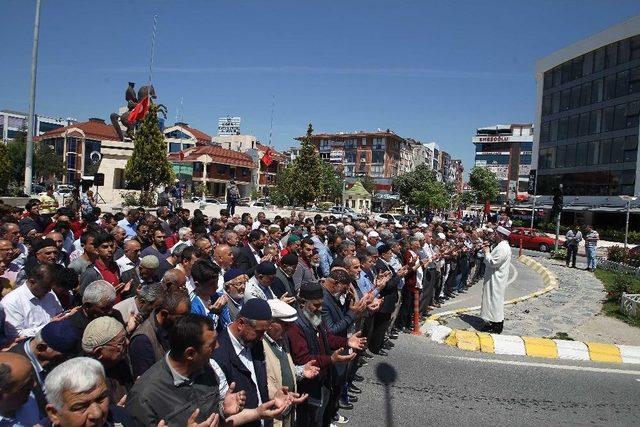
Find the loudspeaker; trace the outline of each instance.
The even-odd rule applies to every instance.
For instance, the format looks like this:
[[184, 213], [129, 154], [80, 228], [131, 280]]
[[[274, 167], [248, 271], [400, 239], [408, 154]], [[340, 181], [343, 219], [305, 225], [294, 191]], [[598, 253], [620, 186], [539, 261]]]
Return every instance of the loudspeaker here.
[[94, 185], [97, 186], [104, 186], [104, 174], [102, 173], [96, 173], [94, 176]]

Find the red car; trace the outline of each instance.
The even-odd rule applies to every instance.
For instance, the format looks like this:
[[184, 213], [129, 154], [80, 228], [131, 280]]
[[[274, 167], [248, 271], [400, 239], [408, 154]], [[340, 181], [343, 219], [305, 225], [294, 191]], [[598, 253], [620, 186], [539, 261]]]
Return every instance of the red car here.
[[[517, 227], [512, 229], [509, 238], [509, 244], [514, 247], [519, 247], [521, 239], [523, 249], [531, 249], [546, 252], [550, 251], [555, 246], [555, 239], [547, 236], [544, 232], [534, 229], [522, 227]], [[559, 248], [563, 245], [565, 241], [559, 240]]]

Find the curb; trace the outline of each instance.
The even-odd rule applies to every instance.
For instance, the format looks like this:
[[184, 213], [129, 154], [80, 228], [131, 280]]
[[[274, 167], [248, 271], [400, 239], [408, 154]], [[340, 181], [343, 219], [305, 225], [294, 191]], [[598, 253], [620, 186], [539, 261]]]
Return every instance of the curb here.
[[[612, 363], [640, 364], [640, 346], [634, 346], [562, 340], [537, 337], [504, 335], [454, 329], [441, 325], [437, 319], [479, 309], [479, 305], [431, 315], [421, 327], [421, 332], [429, 337], [434, 341], [469, 351], [509, 355], [537, 357], [556, 359], [590, 361]], [[521, 256], [519, 260], [540, 274], [546, 287], [540, 290], [524, 296], [505, 301], [505, 305], [512, 304], [545, 294], [558, 287], [557, 279], [549, 270], [533, 259], [527, 256]]]
[[[554, 274], [538, 262], [526, 255], [522, 255], [517, 259], [523, 264], [530, 267], [542, 276], [543, 283], [545, 287], [539, 290], [526, 295], [508, 300], [504, 302], [504, 305], [516, 304], [516, 303], [540, 296], [549, 292], [558, 287], [557, 279]], [[450, 317], [459, 314], [467, 312], [480, 310], [481, 306], [472, 306], [443, 312], [431, 315], [427, 319], [427, 321], [437, 320], [441, 318]], [[425, 332], [424, 327], [420, 329], [423, 333]]]

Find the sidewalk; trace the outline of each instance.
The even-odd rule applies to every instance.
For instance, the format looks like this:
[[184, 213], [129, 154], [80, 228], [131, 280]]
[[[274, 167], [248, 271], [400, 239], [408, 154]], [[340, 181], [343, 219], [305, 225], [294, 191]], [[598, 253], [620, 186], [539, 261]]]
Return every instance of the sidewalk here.
[[[535, 260], [551, 271], [558, 278], [558, 289], [552, 291], [547, 294], [512, 305], [505, 306], [504, 335], [554, 337], [558, 334], [567, 334], [570, 339], [627, 345], [640, 345], [640, 330], [621, 321], [601, 314], [602, 301], [606, 295], [601, 282], [591, 273], [584, 270], [586, 266], [584, 259], [578, 259], [577, 269], [565, 268], [564, 262], [548, 259], [541, 253]], [[475, 330], [482, 324], [477, 312], [444, 319], [447, 326], [454, 329]], [[527, 270], [535, 274], [530, 268], [514, 260], [519, 272], [524, 272], [510, 287], [518, 289], [522, 286], [520, 278], [524, 278]], [[481, 304], [481, 289], [479, 294], [467, 302], [469, 306]]]

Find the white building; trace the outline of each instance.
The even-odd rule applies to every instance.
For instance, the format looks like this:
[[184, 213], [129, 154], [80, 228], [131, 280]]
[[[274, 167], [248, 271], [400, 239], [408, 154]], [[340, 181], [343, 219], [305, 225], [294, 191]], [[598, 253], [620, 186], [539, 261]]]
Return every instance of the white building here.
[[[20, 131], [26, 130], [27, 126], [28, 114], [10, 110], [0, 110], [0, 134], [4, 143], [15, 138]], [[78, 121], [73, 118], [54, 118], [36, 114], [35, 117], [35, 130], [34, 135], [37, 136], [49, 131], [76, 123]]]

